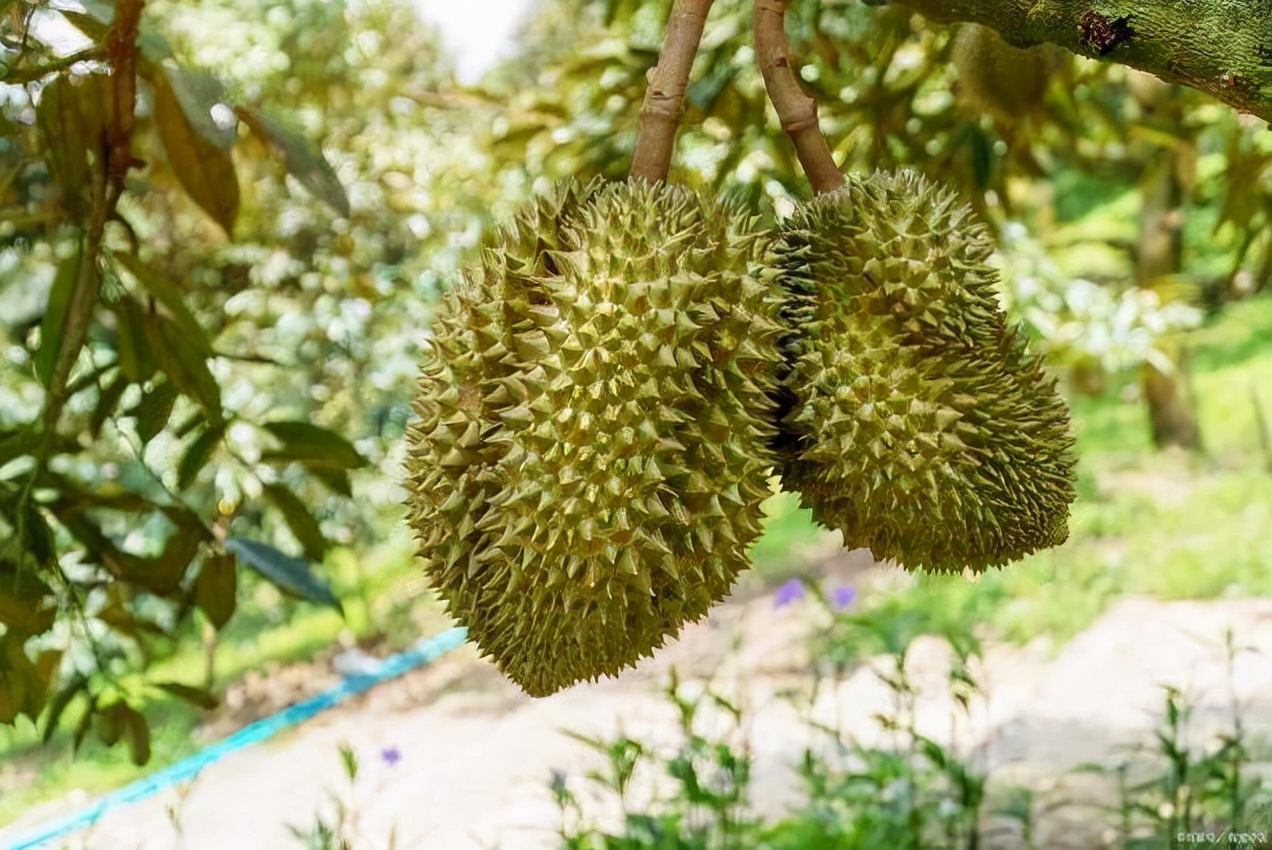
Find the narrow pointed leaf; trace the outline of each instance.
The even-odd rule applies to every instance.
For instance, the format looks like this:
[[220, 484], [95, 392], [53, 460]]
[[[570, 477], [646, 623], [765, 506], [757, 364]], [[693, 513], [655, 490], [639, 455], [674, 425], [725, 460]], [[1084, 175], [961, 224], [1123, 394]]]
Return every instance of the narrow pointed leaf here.
[[178, 470], [178, 487], [183, 490], [191, 485], [208, 462], [213, 451], [224, 435], [225, 429], [223, 425], [212, 425], [207, 428], [189, 447], [179, 463]]
[[207, 690], [176, 682], [159, 682], [154, 685], [164, 691], [194, 706], [208, 710], [215, 709], [218, 704], [217, 698]]
[[40, 347], [34, 358], [36, 376], [44, 386], [48, 387], [53, 377], [60, 351], [65, 341], [65, 326], [71, 304], [80, 275], [82, 256], [81, 248], [78, 244], [75, 252], [63, 260], [59, 266], [49, 297], [48, 304], [41, 325], [41, 336]]
[[198, 402], [205, 412], [207, 419], [218, 425], [224, 420], [221, 405], [220, 387], [210, 370], [206, 357], [197, 342], [192, 342], [172, 321], [161, 315], [153, 315], [146, 318], [143, 328], [148, 342], [161, 369], [182, 393]]
[[233, 553], [207, 556], [201, 566], [194, 588], [194, 602], [207, 616], [212, 625], [219, 630], [226, 624], [234, 612], [236, 604], [237, 580], [236, 560]]
[[250, 107], [239, 107], [236, 111], [238, 115], [254, 134], [283, 158], [284, 166], [313, 196], [327, 204], [344, 218], [350, 216], [350, 207], [347, 195], [334, 170], [318, 148], [309, 141], [304, 135], [258, 109]]
[[173, 172], [190, 197], [230, 235], [238, 214], [240, 195], [236, 172], [230, 150], [218, 143], [210, 141], [191, 123], [173, 86], [170, 68], [167, 73], [157, 74], [154, 80], [154, 117]]
[[280, 421], [265, 424], [263, 427], [282, 443], [282, 447], [263, 454], [263, 459], [280, 460], [296, 460], [348, 469], [364, 467], [367, 462], [347, 440], [331, 431], [304, 421]]
[[131, 413], [137, 417], [136, 427], [143, 444], [148, 443], [166, 426], [170, 418], [178, 393], [174, 383], [165, 380], [147, 392]]
[[212, 349], [206, 333], [186, 304], [186, 296], [177, 285], [160, 272], [145, 265], [137, 256], [130, 254], [117, 254], [116, 258], [166, 310], [174, 322], [186, 336], [191, 346], [207, 357], [212, 355]]
[[327, 584], [314, 575], [308, 562], [287, 555], [267, 544], [242, 538], [229, 538], [225, 544], [226, 550], [236, 555], [240, 561], [289, 594], [305, 600], [332, 607], [343, 613], [342, 605]]
[[265, 486], [264, 493], [283, 515], [288, 526], [302, 546], [306, 558], [315, 561], [320, 561], [326, 553], [328, 543], [321, 530], [319, 522], [291, 489], [282, 485], [273, 484]]

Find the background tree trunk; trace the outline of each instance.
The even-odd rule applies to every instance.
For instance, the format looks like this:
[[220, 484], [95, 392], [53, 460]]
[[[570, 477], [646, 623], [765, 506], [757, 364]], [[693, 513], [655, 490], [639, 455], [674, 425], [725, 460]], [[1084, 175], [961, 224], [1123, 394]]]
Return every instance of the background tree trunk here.
[[[1142, 201], [1136, 268], [1137, 286], [1159, 292], [1180, 273], [1183, 261], [1182, 229], [1186, 199], [1186, 177], [1191, 178], [1193, 157], [1192, 140], [1182, 134], [1186, 132], [1176, 87], [1163, 84], [1153, 78], [1137, 76], [1131, 86], [1132, 94], [1150, 121], [1169, 131], [1178, 141], [1172, 146], [1164, 147], [1145, 141], [1145, 168], [1140, 190]], [[1201, 449], [1201, 438], [1193, 396], [1188, 390], [1186, 358], [1181, 350], [1169, 350], [1173, 368], [1165, 371], [1148, 362], [1141, 368], [1141, 386], [1148, 409], [1153, 440], [1158, 448], [1177, 446], [1190, 450]]]

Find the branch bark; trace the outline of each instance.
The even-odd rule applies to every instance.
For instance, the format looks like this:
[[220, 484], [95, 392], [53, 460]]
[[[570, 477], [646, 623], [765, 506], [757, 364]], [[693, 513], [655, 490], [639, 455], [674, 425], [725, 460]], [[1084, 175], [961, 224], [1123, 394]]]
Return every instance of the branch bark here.
[[773, 104], [783, 129], [790, 137], [810, 185], [816, 194], [831, 192], [845, 183], [819, 127], [816, 101], [802, 90], [790, 64], [787, 41], [784, 28], [785, 12], [791, 0], [755, 0], [754, 31], [756, 58], [770, 100]]
[[1235, 109], [1272, 122], [1272, 0], [896, 0], [901, 4], [939, 23], [972, 22], [996, 29], [1007, 42], [1021, 48], [1049, 41], [1086, 57], [1114, 61], [1208, 93]]
[[629, 175], [655, 182], [666, 180], [673, 154], [676, 133], [685, 108], [685, 95], [691, 70], [713, 0], [676, 0], [670, 14], [658, 63], [647, 75], [648, 85], [640, 113], [638, 136]]

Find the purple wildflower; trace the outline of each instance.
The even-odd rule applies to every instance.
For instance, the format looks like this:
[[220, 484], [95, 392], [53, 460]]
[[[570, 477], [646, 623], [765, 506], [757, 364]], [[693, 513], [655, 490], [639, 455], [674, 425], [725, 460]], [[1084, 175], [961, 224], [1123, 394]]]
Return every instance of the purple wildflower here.
[[780, 586], [775, 592], [774, 605], [775, 609], [781, 608], [794, 602], [803, 599], [805, 592], [805, 588], [803, 582], [797, 578], [792, 578]]
[[393, 746], [382, 750], [380, 755], [385, 764], [392, 768], [402, 757], [399, 747]]
[[831, 602], [833, 607], [837, 610], [843, 610], [849, 607], [855, 602], [857, 594], [856, 588], [852, 586], [842, 586], [836, 588], [831, 595]]

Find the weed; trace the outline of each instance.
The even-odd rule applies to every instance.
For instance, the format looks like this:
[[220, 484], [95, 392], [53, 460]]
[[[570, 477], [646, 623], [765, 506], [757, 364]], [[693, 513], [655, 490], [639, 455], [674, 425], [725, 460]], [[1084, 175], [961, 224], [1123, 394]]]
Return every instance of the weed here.
[[[360, 796], [357, 792], [360, 764], [357, 752], [347, 744], [342, 744], [338, 749], [345, 786], [341, 791], [328, 791], [327, 810], [315, 812], [312, 824], [307, 827], [289, 825], [292, 835], [308, 850], [357, 850], [368, 845], [360, 825]], [[395, 746], [380, 750], [379, 757], [390, 769], [402, 759], [401, 751]], [[398, 844], [396, 827], [389, 834], [386, 850], [396, 850]]]
[[[888, 598], [866, 610], [842, 610], [813, 583], [785, 593], [786, 605], [802, 594], [821, 601], [833, 615], [813, 644], [831, 662], [817, 667], [810, 690], [787, 695], [812, 733], [794, 768], [803, 788], [802, 803], [775, 819], [764, 820], [751, 808], [748, 794], [753, 762], [749, 747], [733, 733], [745, 725], [746, 713], [709, 687], [691, 698], [674, 676], [665, 694], [679, 716], [680, 744], [662, 754], [653, 743], [621, 735], [612, 740], [577, 737], [605, 757], [606, 769], [587, 774], [593, 790], [619, 804], [621, 828], [609, 832], [587, 822], [587, 806], [563, 772], [554, 772], [549, 786], [561, 813], [561, 850], [980, 850], [992, 840], [1022, 850], [1039, 849], [1039, 822], [1071, 804], [1044, 791], [991, 781], [986, 755], [988, 744], [963, 741], [959, 730], [985, 695], [973, 672], [982, 646], [957, 617], [943, 619], [924, 611], [908, 610]], [[1221, 836], [1251, 847], [1272, 847], [1272, 794], [1250, 770], [1251, 748], [1235, 686], [1237, 647], [1230, 633], [1226, 642], [1230, 728], [1203, 748], [1191, 741], [1194, 707], [1180, 690], [1168, 687], [1154, 745], [1113, 766], [1084, 766], [1117, 786], [1116, 803], [1104, 811], [1116, 850], [1176, 850]], [[836, 685], [853, 668], [869, 664], [891, 692], [890, 708], [875, 717], [888, 746], [860, 744], [837, 728], [811, 719], [819, 690]], [[952, 707], [949, 734], [942, 740], [921, 730], [917, 721], [919, 692], [910, 661], [913, 642], [923, 634], [940, 634], [953, 652], [944, 683]], [[672, 778], [670, 789], [638, 807], [631, 800], [632, 778], [642, 767]], [[706, 736], [698, 724], [705, 706], [722, 709], [731, 722], [722, 735]]]

